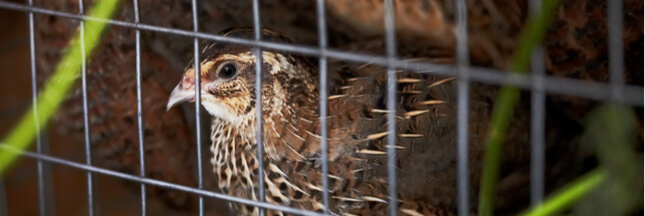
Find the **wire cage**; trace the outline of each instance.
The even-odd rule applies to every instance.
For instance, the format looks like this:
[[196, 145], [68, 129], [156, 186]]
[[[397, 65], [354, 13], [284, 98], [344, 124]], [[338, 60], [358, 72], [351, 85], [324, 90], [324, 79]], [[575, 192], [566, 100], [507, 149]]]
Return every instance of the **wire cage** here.
[[[542, 46], [535, 47], [532, 52], [530, 74], [503, 72], [496, 69], [474, 66], [470, 64], [468, 8], [472, 2], [464, 0], [446, 1], [446, 7], [453, 8], [456, 40], [455, 64], [439, 64], [407, 61], [398, 57], [395, 4], [403, 4], [396, 0], [382, 0], [385, 50], [384, 55], [365, 54], [340, 50], [329, 45], [328, 13], [325, 0], [316, 0], [312, 7], [317, 41], [310, 45], [277, 43], [261, 40], [262, 18], [261, 2], [257, 0], [250, 1], [252, 12], [251, 21], [255, 32], [254, 39], [233, 38], [212, 34], [211, 29], [200, 29], [203, 14], [198, 13], [203, 6], [213, 7], [213, 3], [193, 1], [180, 1], [168, 4], [180, 5], [189, 16], [178, 16], [181, 22], [190, 22], [192, 29], [157, 25], [154, 20], [142, 21], [143, 14], [158, 12], [157, 16], [164, 16], [163, 11], [154, 11], [141, 7], [138, 0], [124, 1], [122, 7], [132, 12], [133, 17], [125, 19], [102, 19], [86, 15], [89, 2], [81, 0], [77, 2], [78, 13], [70, 13], [68, 8], [50, 8], [34, 4], [33, 0], [22, 3], [0, 1], [0, 9], [27, 15], [27, 28], [28, 36], [31, 96], [34, 110], [38, 109], [38, 78], [39, 58], [49, 58], [45, 55], [37, 55], [39, 47], [37, 43], [39, 15], [61, 19], [79, 21], [79, 33], [84, 36], [85, 22], [96, 22], [105, 23], [114, 28], [128, 29], [134, 32], [134, 55], [120, 56], [116, 55], [107, 58], [134, 58], [135, 65], [131, 70], [135, 75], [136, 81], [128, 80], [136, 85], [136, 119], [132, 119], [136, 140], [128, 140], [137, 150], [131, 155], [138, 164], [133, 165], [136, 172], [124, 172], [95, 165], [92, 158], [95, 157], [89, 112], [93, 109], [92, 102], [88, 100], [88, 89], [97, 84], [89, 81], [87, 76], [90, 64], [82, 57], [81, 84], [79, 94], [82, 101], [81, 117], [82, 121], [84, 150], [80, 162], [48, 154], [49, 148], [59, 143], [48, 141], [45, 130], [36, 136], [35, 151], [24, 151], [4, 144], [0, 145], [0, 151], [10, 151], [36, 160], [38, 215], [55, 215], [55, 204], [61, 193], [79, 193], [84, 190], [64, 191], [53, 191], [51, 164], [84, 171], [84, 188], [87, 203], [77, 204], [87, 206], [81, 215], [95, 215], [97, 206], [112, 208], [97, 201], [97, 173], [139, 185], [140, 194], [140, 215], [159, 214], [151, 210], [156, 204], [151, 202], [151, 187], [162, 188], [166, 191], [181, 191], [197, 196], [197, 211], [199, 215], [209, 214], [207, 209], [212, 198], [300, 215], [330, 215], [329, 193], [325, 190], [323, 194], [324, 212], [312, 212], [268, 203], [262, 200], [264, 191], [263, 178], [259, 178], [259, 200], [249, 200], [210, 190], [204, 180], [212, 169], [203, 163], [209, 156], [201, 151], [208, 148], [209, 138], [203, 130], [205, 115], [200, 111], [201, 103], [198, 99], [194, 105], [194, 115], [190, 116], [196, 147], [191, 149], [196, 165], [196, 185], [190, 186], [146, 175], [157, 160], [152, 161], [145, 152], [147, 147], [145, 135], [148, 129], [144, 125], [147, 84], [142, 82], [142, 77], [150, 75], [142, 66], [144, 46], [154, 50], [157, 45], [145, 43], [142, 38], [163, 34], [173, 38], [182, 38], [189, 41], [190, 57], [196, 59], [194, 68], [199, 71], [201, 43], [205, 41], [238, 44], [254, 47], [254, 54], [259, 57], [262, 49], [268, 49], [294, 53], [318, 59], [320, 80], [320, 116], [327, 116], [328, 82], [328, 63], [331, 58], [364, 64], [373, 64], [387, 68], [387, 98], [396, 98], [396, 70], [427, 71], [434, 74], [457, 77], [457, 152], [457, 207], [455, 211], [458, 215], [469, 215], [476, 204], [469, 199], [470, 189], [468, 154], [469, 136], [469, 97], [472, 82], [515, 87], [530, 92], [530, 201], [531, 205], [538, 205], [545, 198], [545, 122], [547, 94], [555, 94], [600, 101], [626, 104], [642, 111], [643, 95], [642, 79], [627, 85], [625, 75], [623, 22], [625, 15], [624, 1], [606, 1], [606, 12], [608, 49], [606, 55], [608, 62], [608, 82], [598, 82], [548, 75], [545, 67], [544, 50]], [[396, 148], [387, 148], [389, 209], [397, 209]], [[0, 176], [0, 216], [12, 214], [11, 199]], [[397, 129], [395, 124], [388, 124], [387, 146], [396, 146], [395, 134]], [[541, 14], [542, 0], [528, 0], [530, 14]], [[328, 151], [321, 151], [321, 173], [328, 173]], [[255, 83], [256, 98], [261, 98], [262, 81], [258, 78]], [[388, 100], [387, 112], [396, 113], [396, 100]], [[261, 123], [262, 103], [255, 103], [258, 120]], [[258, 124], [257, 133], [258, 143], [262, 143], [262, 124]], [[90, 57], [87, 61], [111, 61], [101, 57]], [[259, 159], [264, 152], [263, 145], [256, 145]], [[320, 137], [328, 137], [327, 127], [322, 126]], [[256, 76], [260, 77], [262, 64], [256, 64]], [[327, 140], [321, 139], [321, 149], [327, 149]], [[640, 41], [642, 47], [642, 16], [640, 16]], [[396, 122], [396, 115], [388, 115], [388, 122]], [[322, 178], [322, 184], [325, 188], [330, 184], [327, 178]], [[200, 89], [200, 78], [196, 75], [196, 89]], [[321, 125], [326, 125], [326, 118], [320, 118]], [[638, 113], [640, 124], [642, 128], [642, 115]], [[263, 166], [259, 164], [259, 172], [263, 174]], [[87, 39], [80, 36], [81, 45]], [[390, 211], [389, 215], [397, 215], [397, 211]]]

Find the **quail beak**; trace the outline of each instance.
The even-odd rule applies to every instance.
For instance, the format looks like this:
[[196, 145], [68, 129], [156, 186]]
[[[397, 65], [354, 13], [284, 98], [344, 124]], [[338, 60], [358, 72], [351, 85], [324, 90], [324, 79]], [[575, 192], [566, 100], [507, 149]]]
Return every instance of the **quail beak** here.
[[191, 69], [185, 73], [180, 82], [175, 88], [170, 95], [167, 105], [167, 111], [174, 106], [180, 103], [185, 102], [195, 102], [195, 84], [194, 73]]
[[174, 106], [180, 103], [188, 101], [190, 102], [194, 102], [195, 100], [195, 94], [194, 87], [193, 87], [186, 89], [183, 88], [181, 83], [176, 86], [176, 87], [172, 92], [170, 95], [167, 105], [167, 111], [171, 109]]

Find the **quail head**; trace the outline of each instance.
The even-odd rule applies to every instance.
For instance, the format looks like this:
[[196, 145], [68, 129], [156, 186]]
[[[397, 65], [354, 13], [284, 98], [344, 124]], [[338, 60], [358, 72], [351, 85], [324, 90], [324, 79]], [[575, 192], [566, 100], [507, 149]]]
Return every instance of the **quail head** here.
[[[304, 57], [294, 54], [272, 50], [262, 50], [262, 101], [255, 99], [256, 60], [252, 48], [234, 44], [212, 43], [203, 49], [200, 62], [201, 96], [202, 105], [213, 117], [212, 123], [211, 144], [213, 170], [219, 178], [218, 184], [224, 193], [258, 201], [258, 178], [265, 178], [265, 200], [270, 203], [314, 211], [324, 211], [321, 168], [319, 78], [318, 69]], [[384, 68], [370, 64], [358, 65], [337, 61], [329, 65], [329, 88], [327, 125], [328, 131], [329, 171], [328, 175], [331, 213], [348, 215], [386, 215], [388, 211], [386, 140], [388, 133], [386, 85], [388, 77]], [[453, 77], [398, 71], [397, 76], [396, 147], [398, 212], [402, 215], [452, 215], [456, 204], [456, 84]], [[491, 105], [488, 97], [495, 92], [481, 89], [470, 94], [470, 144], [469, 148], [471, 199], [476, 197], [484, 133]], [[192, 62], [168, 100], [168, 109], [181, 102], [195, 100], [195, 70]], [[256, 103], [262, 103], [263, 145], [263, 158], [256, 158]], [[238, 28], [223, 32], [224, 37], [253, 38], [253, 29]], [[262, 33], [263, 41], [288, 43], [288, 38], [265, 28]], [[239, 215], [258, 215], [258, 208], [232, 203], [233, 208]], [[509, 148], [513, 155], [523, 155], [523, 148]], [[263, 160], [264, 173], [258, 173], [258, 160]], [[514, 143], [526, 143], [525, 136], [517, 136]], [[270, 210], [270, 215], [284, 213]]]

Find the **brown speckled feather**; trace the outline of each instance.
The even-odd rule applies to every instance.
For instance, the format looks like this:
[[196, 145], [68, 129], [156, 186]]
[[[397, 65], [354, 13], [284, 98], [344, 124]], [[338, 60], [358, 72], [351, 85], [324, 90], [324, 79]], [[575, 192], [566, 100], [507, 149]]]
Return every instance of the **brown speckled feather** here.
[[[285, 205], [306, 210], [323, 211], [320, 163], [320, 136], [318, 90], [318, 69], [298, 55], [263, 50], [263, 83], [264, 173], [259, 175], [256, 155], [254, 102], [255, 59], [249, 48], [236, 45], [213, 44], [204, 49], [204, 59], [201, 63], [202, 91], [202, 105], [215, 117], [212, 124], [212, 147], [214, 171], [218, 175], [220, 188], [230, 195], [257, 200], [258, 177], [265, 178], [266, 200], [270, 203]], [[378, 66], [352, 64], [338, 61], [331, 64], [329, 69], [328, 128], [330, 203], [332, 212], [339, 214], [358, 215], [370, 214], [387, 215], [386, 143], [387, 127], [386, 69]], [[456, 124], [456, 87], [455, 78], [401, 71], [397, 75], [397, 165], [400, 185], [398, 193], [400, 203], [398, 211], [403, 214], [428, 214], [451, 215], [456, 204]], [[471, 199], [475, 198], [479, 174], [483, 139], [491, 108], [491, 98], [496, 88], [474, 85], [480, 88], [470, 97], [470, 163], [472, 188]], [[171, 96], [169, 107], [177, 102], [194, 100], [194, 69], [189, 65], [186, 74]], [[518, 132], [519, 136], [509, 136], [508, 159], [527, 157], [527, 133]], [[258, 208], [232, 203], [233, 208], [241, 215], [257, 215]], [[252, 29], [233, 29], [223, 35], [252, 36]], [[234, 67], [238, 75], [231, 77], [221, 75], [226, 67]], [[271, 40], [276, 33], [265, 31], [266, 39]], [[516, 124], [526, 119], [520, 115]]]

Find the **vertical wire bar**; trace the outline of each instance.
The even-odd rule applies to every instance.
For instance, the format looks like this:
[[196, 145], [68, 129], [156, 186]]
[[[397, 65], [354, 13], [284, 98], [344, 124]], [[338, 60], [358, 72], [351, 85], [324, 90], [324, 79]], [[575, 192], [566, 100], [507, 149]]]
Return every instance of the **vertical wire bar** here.
[[396, 93], [396, 71], [393, 65], [393, 63], [396, 57], [396, 41], [394, 17], [394, 9], [393, 0], [385, 0], [384, 5], [384, 13], [386, 48], [388, 60], [387, 77], [387, 105], [388, 113], [387, 117], [388, 127], [387, 146], [388, 144], [387, 153], [388, 187], [388, 195], [390, 199], [389, 204], [389, 216], [397, 216], [398, 205], [396, 173], [396, 106], [397, 102]]
[[[45, 213], [49, 216], [55, 215], [56, 211], [55, 207], [56, 207], [54, 191], [54, 186], [52, 170], [52, 164], [45, 162], [47, 163], [43, 163], [43, 179], [44, 187], [45, 193], [44, 191], [45, 199], [44, 197], [47, 213]], [[42, 131], [40, 137], [41, 135], [42, 154], [46, 155], [50, 153], [50, 148], [49, 139], [47, 131]]]
[[[43, 154], [43, 146], [41, 130], [40, 126], [38, 110], [39, 110], [38, 105], [37, 96], [38, 98], [37, 85], [35, 52], [34, 13], [29, 11], [29, 24], [30, 46], [30, 61], [32, 80], [32, 102], [33, 104], [32, 111], [34, 114], [34, 123], [36, 130], [36, 147], [39, 154]], [[47, 209], [45, 189], [44, 174], [44, 165], [42, 161], [38, 159], [37, 164], [38, 188], [39, 214], [42, 216], [47, 215]], [[33, 8], [33, 0], [28, 0], [28, 5]]]
[[468, 150], [469, 134], [468, 130], [469, 122], [469, 91], [470, 85], [467, 70], [469, 65], [467, 19], [467, 6], [465, 0], [459, 0], [454, 3], [456, 8], [455, 19], [457, 22], [457, 67], [459, 79], [458, 78], [457, 101], [457, 124], [458, 128], [457, 135], [458, 172], [457, 176], [458, 204], [458, 214], [461, 216], [469, 215], [470, 204], [469, 203], [469, 179], [468, 156]]
[[[135, 34], [136, 64], [137, 106], [138, 131], [139, 147], [140, 171], [140, 176], [145, 177], [146, 170], [145, 167], [145, 151], [143, 133], [142, 93], [141, 76], [141, 63], [140, 30], [136, 28]], [[141, 196], [141, 215], [145, 216], [147, 211], [146, 188], [146, 184], [140, 183]], [[138, 0], [133, 0], [134, 18], [135, 24], [139, 24], [140, 20]]]
[[[201, 79], [199, 51], [199, 39], [194, 37], [194, 65], [195, 87], [195, 92], [196, 132], [197, 163], [198, 167], [198, 188], [203, 190], [203, 180], [202, 159], [201, 128], [200, 112], [201, 100]], [[193, 31], [197, 33], [199, 31], [198, 20], [198, 15], [197, 4], [196, 0], [192, 0], [193, 26]], [[199, 197], [199, 215], [202, 216], [204, 215], [204, 198], [201, 194]]]
[[4, 180], [4, 178], [1, 174], [0, 177], [0, 216], [8, 216], [8, 208], [6, 196], [6, 188]]
[[[531, 195], [531, 206], [538, 206], [542, 201], [544, 197], [544, 178], [545, 168], [544, 143], [545, 99], [544, 86], [542, 77], [545, 73], [544, 63], [544, 49], [540, 44], [533, 49], [531, 64], [534, 82], [533, 83], [534, 87], [531, 93], [531, 148], [531, 183], [530, 187]], [[542, 0], [530, 0], [530, 13], [533, 15], [539, 14], [542, 9]]]
[[[329, 214], [330, 212], [329, 202], [328, 177], [327, 178], [328, 170], [328, 148], [327, 141], [328, 137], [327, 130], [327, 93], [328, 95], [327, 84], [328, 79], [327, 70], [327, 57], [323, 55], [319, 59], [320, 81], [320, 115], [321, 139], [320, 144], [321, 148], [322, 168], [322, 172], [321, 176], [323, 176], [322, 180], [323, 192], [323, 202], [325, 210], [325, 213]], [[318, 35], [319, 45], [322, 53], [326, 52], [327, 46], [327, 35], [325, 15], [325, 9], [324, 0], [317, 0]]]
[[[256, 101], [255, 105], [256, 113], [256, 146], [257, 150], [259, 178], [258, 181], [258, 201], [263, 202], [265, 201], [264, 188], [264, 178], [263, 141], [262, 108], [262, 63], [263, 65], [262, 51], [260, 48], [255, 46], [253, 49], [256, 60], [255, 69], [256, 69], [255, 92]], [[259, 6], [259, 0], [252, 0], [253, 8], [254, 32], [254, 38], [257, 42], [261, 40], [261, 28]], [[258, 208], [260, 216], [265, 215], [265, 209]]]
[[[86, 61], [85, 38], [84, 34], [85, 32], [85, 21], [81, 20], [79, 24], [80, 34], [80, 40], [82, 71], [82, 86], [83, 108], [84, 133], [85, 149], [86, 165], [92, 165], [91, 145], [89, 132], [90, 134], [89, 114], [87, 92], [87, 78]], [[93, 180], [93, 175], [90, 171], [86, 173], [87, 179], [88, 215], [94, 215], [94, 209]], [[84, 15], [84, 7], [83, 0], [79, 0], [79, 14]]]
[[617, 102], [622, 102], [622, 97], [621, 93], [624, 83], [624, 79], [623, 74], [624, 70], [623, 43], [623, 9], [622, 0], [608, 0], [607, 13], [608, 18], [609, 60], [610, 79], [612, 95], [612, 99]]
[[[85, 40], [84, 34], [85, 30], [85, 21], [81, 20], [79, 24], [80, 33], [81, 51], [82, 73], [82, 89], [83, 105], [84, 127], [85, 154], [86, 158], [86, 164], [91, 166], [92, 161], [90, 141], [89, 134], [90, 129], [89, 124], [89, 117], [87, 93], [87, 76], [86, 65]], [[88, 211], [88, 215], [94, 215], [93, 183], [93, 175], [90, 171], [86, 173], [87, 179]], [[79, 0], [79, 14], [84, 14], [84, 8], [83, 1]]]

